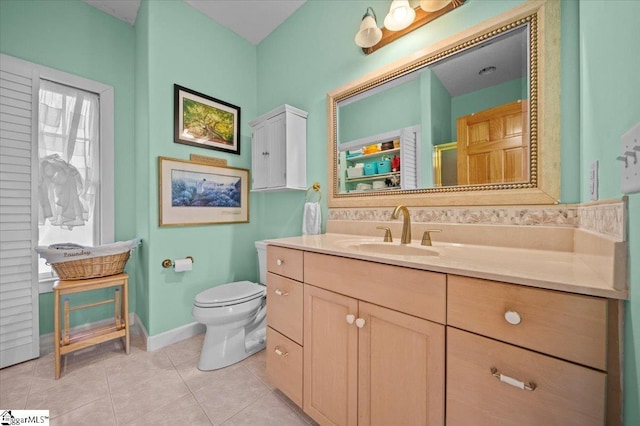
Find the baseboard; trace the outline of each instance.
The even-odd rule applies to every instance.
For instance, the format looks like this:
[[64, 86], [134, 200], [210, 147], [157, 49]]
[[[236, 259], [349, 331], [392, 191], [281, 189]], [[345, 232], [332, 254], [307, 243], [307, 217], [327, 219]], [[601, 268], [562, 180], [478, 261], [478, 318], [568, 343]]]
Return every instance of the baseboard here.
[[[134, 313], [129, 313], [130, 335], [142, 335], [145, 342], [146, 351], [154, 351], [205, 332], [205, 326], [196, 322], [190, 323], [150, 337], [140, 318]], [[54, 332], [40, 335], [40, 356], [54, 352]], [[110, 319], [103, 320], [74, 327], [69, 332], [75, 333], [110, 324], [114, 320]]]
[[205, 332], [205, 325], [195, 322], [187, 324], [150, 337], [144, 327], [143, 330], [146, 342], [146, 351], [154, 351], [189, 338]]
[[[54, 351], [54, 333], [53, 332], [41, 335], [40, 336], [39, 340], [40, 350], [40, 356], [55, 352]], [[76, 333], [103, 326], [113, 323], [113, 319], [107, 319], [77, 326], [70, 329], [70, 333]], [[135, 313], [129, 313], [129, 319], [130, 335], [135, 335], [142, 334], [142, 332], [146, 333], [141, 322]]]

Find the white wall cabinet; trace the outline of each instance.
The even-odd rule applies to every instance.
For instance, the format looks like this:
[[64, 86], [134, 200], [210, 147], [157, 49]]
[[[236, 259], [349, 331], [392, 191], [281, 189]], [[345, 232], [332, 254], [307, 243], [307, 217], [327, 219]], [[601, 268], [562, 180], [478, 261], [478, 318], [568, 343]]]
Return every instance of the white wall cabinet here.
[[307, 190], [306, 175], [306, 120], [308, 113], [285, 104], [253, 120], [249, 124], [252, 128], [252, 191]]

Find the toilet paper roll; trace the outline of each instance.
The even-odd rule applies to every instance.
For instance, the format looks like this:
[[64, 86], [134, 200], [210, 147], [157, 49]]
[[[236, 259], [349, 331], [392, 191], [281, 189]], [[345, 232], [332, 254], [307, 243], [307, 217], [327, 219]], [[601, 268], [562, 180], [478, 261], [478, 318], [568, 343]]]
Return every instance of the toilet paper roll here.
[[181, 272], [190, 271], [192, 270], [192, 266], [193, 264], [191, 259], [186, 258], [184, 259], [176, 259], [174, 262], [174, 268], [175, 272]]

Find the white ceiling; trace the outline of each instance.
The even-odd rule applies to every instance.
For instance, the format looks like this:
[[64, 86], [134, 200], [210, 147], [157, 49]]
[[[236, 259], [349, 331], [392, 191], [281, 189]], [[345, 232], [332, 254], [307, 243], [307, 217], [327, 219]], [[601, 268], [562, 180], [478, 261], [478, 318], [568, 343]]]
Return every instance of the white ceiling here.
[[[188, 4], [222, 25], [231, 30], [255, 45], [259, 43], [301, 6], [307, 0], [183, 0]], [[141, 0], [82, 0], [87, 3], [107, 13], [132, 25], [135, 23]]]
[[[458, 96], [526, 76], [528, 69], [528, 58], [527, 54], [528, 38], [528, 33], [525, 26], [504, 34], [461, 53], [440, 61], [430, 67], [452, 96]], [[480, 70], [489, 67], [495, 67], [495, 71], [489, 74], [479, 75]]]

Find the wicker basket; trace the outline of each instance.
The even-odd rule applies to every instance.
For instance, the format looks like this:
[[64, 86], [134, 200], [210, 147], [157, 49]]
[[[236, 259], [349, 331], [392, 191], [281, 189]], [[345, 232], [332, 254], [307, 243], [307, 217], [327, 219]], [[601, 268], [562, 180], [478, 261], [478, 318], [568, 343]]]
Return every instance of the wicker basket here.
[[51, 265], [61, 280], [76, 280], [94, 278], [115, 275], [123, 272], [125, 266], [130, 256], [130, 250], [125, 252], [113, 255], [109, 255], [85, 259], [56, 263], [52, 263]]

